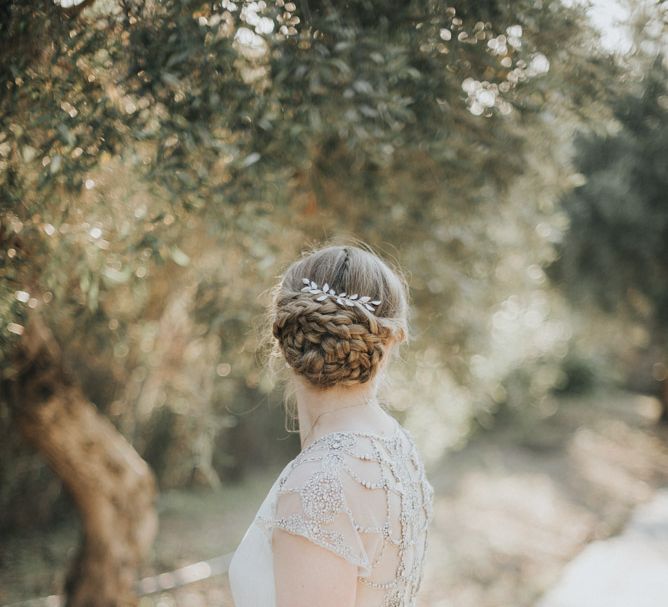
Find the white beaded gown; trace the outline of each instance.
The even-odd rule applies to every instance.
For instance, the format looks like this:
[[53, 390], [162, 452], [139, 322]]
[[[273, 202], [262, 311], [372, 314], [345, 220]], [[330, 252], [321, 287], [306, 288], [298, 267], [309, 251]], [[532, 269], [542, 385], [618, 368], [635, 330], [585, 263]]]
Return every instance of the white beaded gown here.
[[433, 488], [425, 476], [424, 467], [411, 436], [398, 422], [394, 421], [395, 428], [391, 437], [363, 432], [345, 431], [328, 433], [317, 439], [300, 452], [280, 473], [245, 534], [230, 564], [229, 579], [235, 607], [276, 607], [271, 537], [274, 527], [302, 536], [358, 567], [356, 607], [414, 607], [422, 576], [428, 529], [432, 516]]

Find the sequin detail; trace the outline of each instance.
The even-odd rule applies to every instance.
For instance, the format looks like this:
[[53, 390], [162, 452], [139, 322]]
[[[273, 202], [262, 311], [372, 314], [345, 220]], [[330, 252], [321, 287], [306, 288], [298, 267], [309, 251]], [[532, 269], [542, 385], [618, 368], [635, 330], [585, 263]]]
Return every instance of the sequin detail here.
[[[426, 477], [423, 466], [410, 434], [399, 424], [392, 438], [360, 432], [336, 432], [322, 436], [304, 449], [284, 470], [279, 479], [271, 516], [258, 518], [259, 525], [269, 532], [275, 527], [303, 537], [335, 553], [358, 567], [358, 583], [365, 586], [365, 605], [377, 607], [414, 607], [421, 581], [429, 524], [433, 516], [433, 489]], [[373, 499], [382, 490], [382, 499]]]

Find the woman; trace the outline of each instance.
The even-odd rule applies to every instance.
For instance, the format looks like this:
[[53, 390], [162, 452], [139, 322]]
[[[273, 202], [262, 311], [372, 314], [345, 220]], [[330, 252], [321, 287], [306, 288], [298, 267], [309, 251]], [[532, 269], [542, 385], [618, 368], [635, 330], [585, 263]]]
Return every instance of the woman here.
[[302, 450], [278, 476], [235, 554], [228, 573], [235, 607], [413, 607], [422, 575], [428, 523], [431, 517], [433, 491], [411, 437], [378, 403], [377, 390], [387, 362], [397, 345], [407, 339], [407, 291], [399, 275], [373, 253], [354, 246], [329, 246], [306, 255], [289, 266], [276, 288], [271, 310], [272, 330], [278, 353], [285, 361], [296, 400]]

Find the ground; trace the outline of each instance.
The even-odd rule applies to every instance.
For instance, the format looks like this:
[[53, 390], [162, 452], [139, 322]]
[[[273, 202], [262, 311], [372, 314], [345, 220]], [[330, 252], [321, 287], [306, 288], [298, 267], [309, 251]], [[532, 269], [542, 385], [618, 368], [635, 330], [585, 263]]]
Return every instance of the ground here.
[[[592, 542], [620, 534], [634, 509], [652, 498], [660, 487], [668, 486], [668, 429], [657, 426], [658, 404], [648, 397], [628, 393], [599, 391], [591, 395], [556, 399], [553, 415], [540, 418], [506, 416], [494, 429], [478, 433], [463, 449], [446, 457], [427, 471], [436, 491], [435, 514], [429, 541], [427, 565], [419, 602], [419, 607], [531, 607], [555, 584], [567, 565]], [[160, 497], [160, 533], [146, 575], [166, 571], [233, 551], [283, 464], [279, 463], [276, 468], [257, 472], [240, 485], [213, 492], [172, 492]], [[56, 593], [76, 541], [77, 528], [66, 525], [48, 534], [16, 536], [0, 545], [0, 604], [11, 604]], [[169, 592], [149, 595], [141, 599], [141, 607], [208, 607], [228, 605], [226, 576], [216, 576]]]
[[665, 607], [668, 596], [668, 490], [663, 489], [650, 502], [637, 507], [621, 535], [591, 543], [568, 564], [559, 581], [543, 598], [538, 607]]

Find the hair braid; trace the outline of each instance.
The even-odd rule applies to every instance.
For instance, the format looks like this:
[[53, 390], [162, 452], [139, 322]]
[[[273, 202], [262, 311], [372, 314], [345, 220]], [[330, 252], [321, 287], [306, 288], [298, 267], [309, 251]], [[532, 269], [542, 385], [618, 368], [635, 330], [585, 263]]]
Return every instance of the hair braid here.
[[[298, 374], [317, 387], [326, 388], [338, 385], [349, 385], [367, 382], [376, 375], [391, 340], [401, 342], [407, 340], [407, 287], [402, 277], [374, 253], [353, 245], [333, 245], [312, 252], [293, 262], [284, 273], [274, 291], [270, 315], [271, 331], [276, 340], [274, 353], [280, 356]], [[329, 285], [337, 292], [360, 296], [359, 304], [352, 305], [303, 289], [305, 279], [317, 285]], [[363, 296], [380, 303], [373, 308], [365, 306], [361, 300]]]
[[344, 283], [344, 279], [349, 267], [350, 259], [350, 253], [348, 247], [343, 247], [344, 257], [339, 267], [336, 272], [335, 276], [331, 284], [338, 287], [340, 291]]
[[324, 388], [340, 384], [347, 385], [366, 382], [373, 377], [383, 356], [383, 345], [391, 334], [390, 329], [384, 326], [373, 316], [356, 307], [343, 309], [331, 300], [319, 302], [307, 294], [295, 293], [277, 300], [277, 307], [272, 330], [289, 365], [298, 373], [314, 384]]

